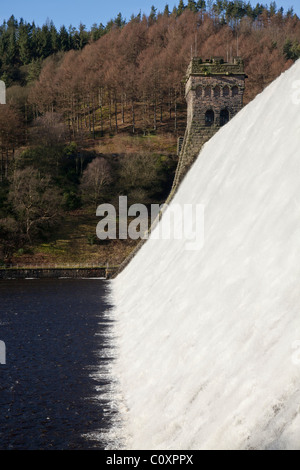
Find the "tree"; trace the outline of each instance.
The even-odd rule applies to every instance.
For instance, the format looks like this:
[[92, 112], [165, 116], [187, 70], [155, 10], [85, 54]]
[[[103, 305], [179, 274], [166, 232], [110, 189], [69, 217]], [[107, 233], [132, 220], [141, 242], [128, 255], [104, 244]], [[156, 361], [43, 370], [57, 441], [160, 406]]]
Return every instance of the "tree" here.
[[64, 143], [67, 139], [69, 134], [68, 129], [63, 119], [62, 115], [56, 113], [46, 112], [43, 116], [39, 116], [34, 122], [34, 126], [32, 130], [31, 134], [33, 141], [36, 145], [43, 145], [47, 147], [55, 146]]
[[67, 30], [65, 26], [61, 26], [58, 37], [59, 49], [64, 52], [69, 50], [69, 35]]
[[194, 0], [188, 0], [188, 3], [186, 8], [191, 11], [195, 13], [196, 11], [197, 13], [197, 8], [196, 1]]
[[117, 16], [114, 20], [115, 27], [116, 25], [119, 28], [123, 28], [121, 27], [125, 26], [126, 22], [123, 18], [121, 12], [119, 12]]
[[205, 12], [206, 8], [206, 1], [204, 0], [198, 0], [197, 3], [197, 7], [198, 11], [204, 10]]
[[52, 49], [52, 39], [50, 29], [48, 24], [44, 24], [41, 30], [39, 28], [37, 36], [38, 44], [38, 53], [40, 57], [44, 58], [48, 57], [51, 53]]
[[296, 41], [292, 42], [288, 37], [285, 42], [283, 47], [283, 51], [285, 56], [287, 60], [293, 60], [293, 61], [297, 60], [300, 56], [300, 45], [298, 41]]
[[27, 83], [33, 82], [38, 79], [42, 68], [42, 63], [41, 59], [33, 59], [29, 65], [28, 66], [28, 71], [26, 79]]
[[59, 43], [59, 35], [52, 21], [50, 23], [50, 28], [51, 46], [51, 53], [54, 53], [58, 51], [59, 49], [60, 44]]
[[124, 156], [121, 163], [120, 176], [120, 183], [122, 188], [126, 191], [130, 191], [135, 190], [139, 188], [148, 188], [152, 185], [156, 178], [157, 174], [156, 160], [152, 154], [144, 153], [138, 154], [128, 154]]
[[0, 263], [10, 264], [12, 255], [15, 250], [18, 246], [21, 241], [18, 231], [19, 229], [17, 221], [12, 217], [6, 217], [0, 219]]
[[164, 14], [163, 12], [164, 16], [165, 16], [169, 17], [170, 15], [169, 5], [167, 3], [164, 9]]
[[96, 207], [97, 207], [103, 195], [103, 191], [106, 186], [112, 181], [111, 168], [109, 164], [105, 159], [101, 157], [97, 157], [89, 164], [83, 174], [81, 182], [81, 190], [83, 199], [86, 203], [91, 204], [91, 203]]
[[42, 233], [57, 224], [60, 215], [61, 201], [62, 201], [60, 191], [53, 185], [49, 176], [42, 176], [39, 171], [30, 166], [24, 169], [15, 171], [11, 180], [11, 184], [8, 199], [11, 204], [18, 223], [20, 232], [24, 234], [27, 240], [31, 242]]
[[293, 17], [294, 13], [294, 9], [295, 8], [291, 7], [287, 10], [286, 16], [289, 17]]
[[19, 54], [20, 60], [22, 64], [29, 64], [31, 60], [33, 55], [32, 53], [31, 34], [32, 28], [29, 24], [25, 23], [21, 23], [19, 29], [18, 38]]
[[277, 10], [277, 6], [275, 1], [272, 1], [270, 4], [270, 15], [273, 16], [275, 15]]
[[89, 39], [89, 34], [86, 30], [86, 26], [81, 23], [80, 22], [79, 29], [79, 33], [78, 35], [79, 39], [79, 43], [78, 45], [79, 49], [83, 49], [86, 44], [88, 43]]
[[156, 14], [157, 10], [152, 4], [150, 14], [149, 16], [150, 24], [154, 22], [156, 19]]
[[185, 6], [183, 0], [180, 0], [177, 8], [177, 15], [180, 16], [184, 11], [186, 7]]
[[22, 135], [23, 127], [20, 116], [16, 109], [9, 104], [5, 105], [0, 105], [0, 149], [1, 153], [0, 170], [0, 181], [3, 181], [3, 179], [8, 177], [9, 169], [10, 168], [14, 153], [16, 146], [22, 142]]

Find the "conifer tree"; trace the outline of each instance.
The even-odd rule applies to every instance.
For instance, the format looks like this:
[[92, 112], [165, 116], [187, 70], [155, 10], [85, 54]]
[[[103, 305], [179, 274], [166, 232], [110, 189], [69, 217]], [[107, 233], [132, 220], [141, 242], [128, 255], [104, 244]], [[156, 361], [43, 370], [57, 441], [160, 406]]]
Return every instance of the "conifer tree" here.
[[18, 36], [18, 40], [19, 56], [21, 64], [25, 65], [30, 63], [32, 58], [32, 54], [31, 33], [32, 27], [28, 24], [20, 21]]
[[166, 17], [170, 16], [170, 13], [169, 6], [167, 3], [164, 9], [164, 14], [163, 12], [164, 16], [168, 16]]
[[156, 12], [157, 10], [152, 4], [150, 13], [149, 18], [153, 23], [156, 19]]
[[186, 8], [191, 11], [193, 12], [197, 12], [197, 8], [196, 1], [194, 0], [188, 0], [188, 3]]
[[184, 4], [183, 0], [180, 0], [178, 6], [177, 11], [177, 15], [180, 16], [184, 11], [186, 7]]
[[198, 11], [203, 10], [205, 11], [206, 9], [206, 1], [204, 0], [198, 0], [197, 3], [197, 9]]
[[60, 50], [64, 52], [69, 50], [69, 37], [68, 32], [63, 24], [60, 29], [58, 38], [59, 48]]

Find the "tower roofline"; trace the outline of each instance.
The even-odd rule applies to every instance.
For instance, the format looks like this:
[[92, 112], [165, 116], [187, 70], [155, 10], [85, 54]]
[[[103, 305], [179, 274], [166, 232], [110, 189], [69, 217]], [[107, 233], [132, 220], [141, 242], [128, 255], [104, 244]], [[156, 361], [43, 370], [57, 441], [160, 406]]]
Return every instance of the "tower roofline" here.
[[194, 76], [227, 75], [240, 75], [247, 79], [244, 69], [244, 63], [241, 57], [233, 57], [232, 62], [225, 62], [222, 57], [211, 57], [213, 58], [203, 60], [203, 59], [199, 57], [195, 57], [191, 59], [191, 60], [186, 73], [187, 78], [192, 75]]

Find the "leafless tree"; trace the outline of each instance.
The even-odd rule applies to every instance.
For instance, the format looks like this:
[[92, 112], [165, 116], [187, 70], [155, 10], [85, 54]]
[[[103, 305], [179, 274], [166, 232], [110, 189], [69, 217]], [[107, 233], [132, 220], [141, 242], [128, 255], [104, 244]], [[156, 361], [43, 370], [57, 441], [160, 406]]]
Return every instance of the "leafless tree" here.
[[144, 187], [150, 187], [152, 182], [154, 181], [157, 175], [156, 161], [155, 157], [151, 154], [147, 153], [141, 153], [139, 154], [126, 154], [123, 158], [121, 165], [120, 174], [121, 180], [121, 184], [125, 189], [129, 191], [133, 189]]
[[62, 115], [58, 113], [46, 112], [44, 115], [39, 117], [35, 120], [31, 135], [34, 143], [38, 143], [40, 145], [51, 146], [60, 144], [65, 142], [68, 138], [69, 133], [68, 128], [65, 123]]
[[41, 231], [50, 229], [59, 219], [61, 203], [61, 196], [59, 190], [51, 184], [51, 180], [49, 176], [41, 176], [39, 172], [32, 167], [28, 167], [25, 169], [15, 171], [12, 178], [10, 190], [8, 198], [11, 203], [22, 233], [24, 234], [29, 242]]
[[83, 173], [81, 184], [81, 188], [83, 200], [88, 203], [92, 203], [96, 208], [99, 203], [101, 196], [103, 192], [103, 188], [107, 186], [112, 181], [112, 177], [111, 168], [107, 160], [101, 157], [97, 157], [88, 165], [86, 169]]

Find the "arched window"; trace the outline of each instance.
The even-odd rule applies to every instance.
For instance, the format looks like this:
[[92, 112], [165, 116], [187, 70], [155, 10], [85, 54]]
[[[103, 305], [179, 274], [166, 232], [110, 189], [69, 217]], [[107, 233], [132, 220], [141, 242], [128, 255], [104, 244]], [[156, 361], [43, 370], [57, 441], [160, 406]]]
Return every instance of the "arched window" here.
[[234, 86], [232, 89], [232, 96], [237, 96], [239, 91], [237, 86]]
[[229, 89], [230, 88], [226, 85], [223, 89], [223, 97], [228, 97], [230, 92]]
[[220, 97], [220, 91], [221, 91], [219, 86], [216, 86], [214, 89], [214, 97]]
[[228, 123], [229, 119], [229, 113], [227, 109], [223, 109], [222, 111], [221, 109], [220, 116], [220, 126], [223, 126]]
[[196, 96], [197, 98], [202, 97], [202, 87], [200, 86], [199, 85], [196, 89]]
[[214, 111], [212, 110], [207, 110], [205, 114], [205, 125], [208, 127], [212, 126], [214, 122]]
[[205, 97], [211, 97], [211, 87], [207, 86], [205, 88]]

